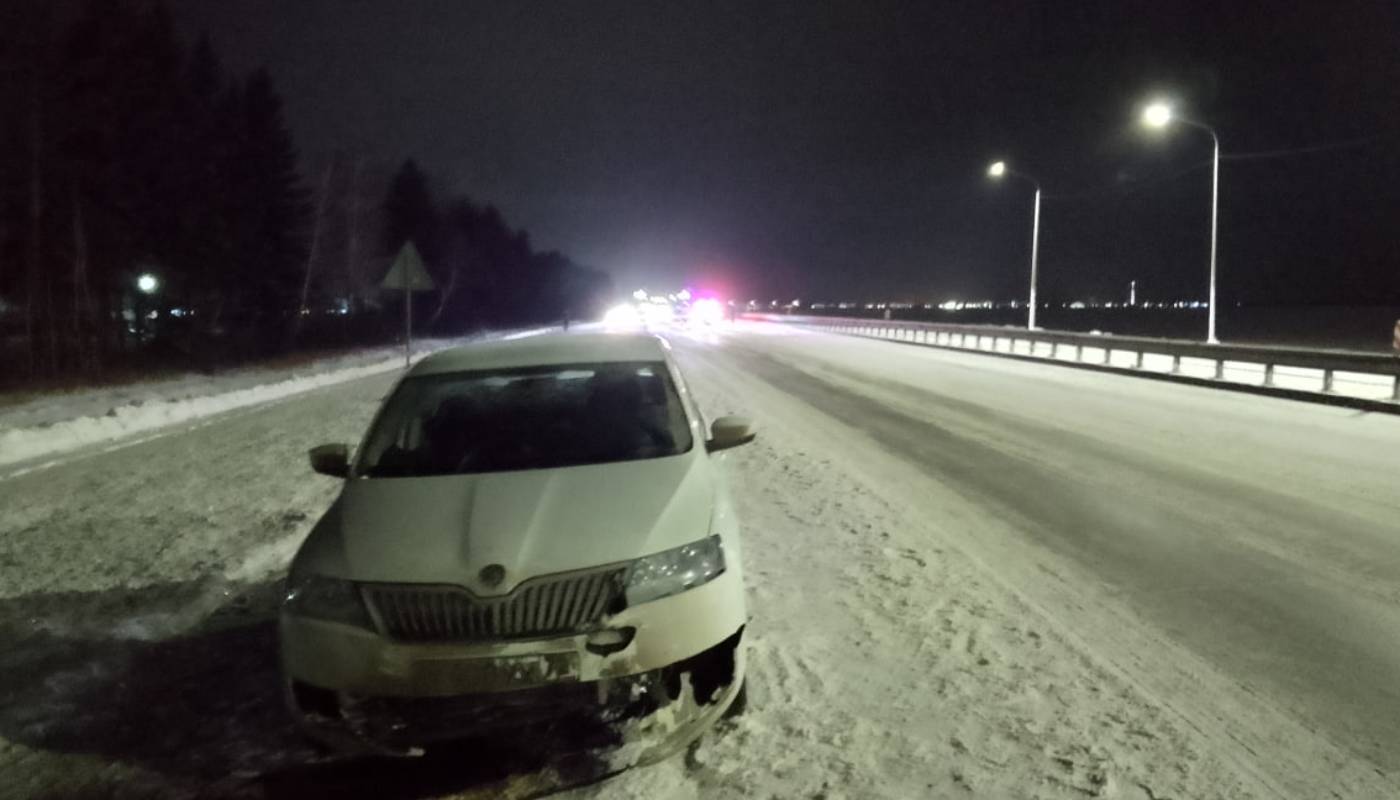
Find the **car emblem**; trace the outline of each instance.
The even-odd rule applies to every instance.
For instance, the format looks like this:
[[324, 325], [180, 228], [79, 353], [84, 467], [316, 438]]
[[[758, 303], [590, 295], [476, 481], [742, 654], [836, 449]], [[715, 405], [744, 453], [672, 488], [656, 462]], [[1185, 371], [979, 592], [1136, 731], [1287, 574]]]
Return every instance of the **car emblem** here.
[[499, 564], [490, 564], [479, 571], [479, 580], [487, 587], [493, 588], [501, 584], [505, 578], [506, 572], [505, 568]]

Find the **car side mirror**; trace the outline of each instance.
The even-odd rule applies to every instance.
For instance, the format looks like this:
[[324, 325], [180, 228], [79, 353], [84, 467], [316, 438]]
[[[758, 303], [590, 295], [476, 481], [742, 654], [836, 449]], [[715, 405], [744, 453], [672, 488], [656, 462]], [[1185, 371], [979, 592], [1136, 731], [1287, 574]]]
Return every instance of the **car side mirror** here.
[[726, 416], [715, 419], [711, 427], [711, 437], [706, 444], [707, 452], [715, 452], [746, 444], [754, 440], [757, 432], [755, 424], [749, 418], [738, 416]]
[[308, 453], [311, 467], [315, 472], [335, 477], [345, 478], [348, 474], [349, 464], [349, 451], [346, 444], [324, 444], [310, 449]]

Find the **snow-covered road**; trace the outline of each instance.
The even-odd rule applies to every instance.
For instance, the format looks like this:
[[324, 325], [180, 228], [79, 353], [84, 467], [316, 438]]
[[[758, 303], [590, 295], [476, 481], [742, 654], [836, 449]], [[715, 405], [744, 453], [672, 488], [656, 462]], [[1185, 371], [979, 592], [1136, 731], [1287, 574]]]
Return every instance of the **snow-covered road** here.
[[[730, 455], [735, 495], [744, 518], [751, 599], [749, 713], [709, 734], [687, 755], [567, 794], [577, 798], [804, 797], [1386, 797], [1400, 794], [1400, 418], [760, 324], [673, 336], [691, 383], [710, 413], [749, 413], [762, 425], [759, 441]], [[434, 796], [465, 788], [439, 774], [338, 765], [312, 772], [278, 705], [269, 617], [286, 557], [335, 489], [304, 466], [307, 446], [356, 439], [393, 375], [380, 375], [207, 421], [160, 438], [0, 482], [0, 797], [289, 793], [311, 781], [382, 796]]]

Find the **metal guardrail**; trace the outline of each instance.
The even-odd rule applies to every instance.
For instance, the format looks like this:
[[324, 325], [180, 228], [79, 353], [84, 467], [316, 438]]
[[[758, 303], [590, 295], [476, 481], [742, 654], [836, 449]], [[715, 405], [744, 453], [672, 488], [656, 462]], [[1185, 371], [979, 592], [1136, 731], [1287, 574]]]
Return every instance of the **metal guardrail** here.
[[[1357, 351], [1252, 345], [1217, 344], [1171, 339], [1064, 332], [1007, 327], [856, 318], [746, 313], [746, 319], [802, 325], [838, 333], [952, 348], [1063, 360], [1062, 347], [1073, 347], [1073, 361], [1108, 367], [1120, 366], [1128, 370], [1143, 370], [1146, 355], [1170, 357], [1169, 375], [1181, 375], [1183, 359], [1199, 359], [1214, 363], [1213, 379], [1225, 381], [1227, 361], [1262, 366], [1261, 386], [1275, 388], [1279, 367], [1319, 371], [1321, 393], [1334, 393], [1338, 372], [1390, 377], [1390, 401], [1400, 403], [1400, 356]], [[1130, 355], [1127, 365], [1113, 364], [1115, 352]], [[1085, 362], [1086, 351], [1099, 360]]]

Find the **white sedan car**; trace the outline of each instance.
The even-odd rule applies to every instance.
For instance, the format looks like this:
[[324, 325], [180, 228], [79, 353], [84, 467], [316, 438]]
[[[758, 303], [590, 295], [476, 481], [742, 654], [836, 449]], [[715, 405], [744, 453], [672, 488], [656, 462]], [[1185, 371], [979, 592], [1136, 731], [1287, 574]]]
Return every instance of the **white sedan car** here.
[[345, 478], [341, 493], [304, 542], [292, 564], [278, 629], [288, 702], [309, 734], [342, 748], [409, 755], [436, 741], [586, 723], [604, 729], [608, 746], [643, 742], [633, 763], [660, 757], [693, 739], [742, 696], [744, 660], [740, 643], [746, 620], [738, 529], [717, 453], [755, 438], [748, 420], [722, 416], [708, 430], [663, 338], [647, 335], [573, 334], [469, 345], [435, 354], [412, 367], [385, 401], [352, 461], [346, 445], [323, 445], [310, 452], [315, 471]]

